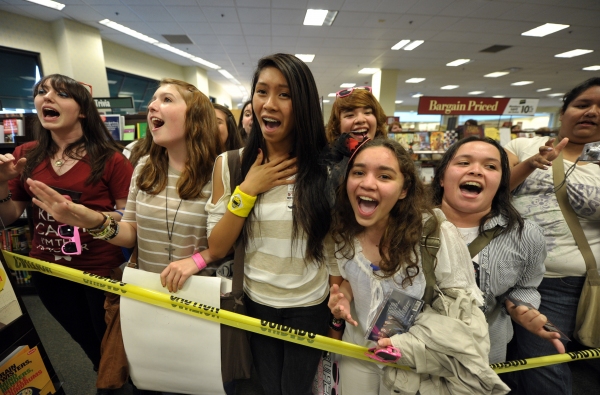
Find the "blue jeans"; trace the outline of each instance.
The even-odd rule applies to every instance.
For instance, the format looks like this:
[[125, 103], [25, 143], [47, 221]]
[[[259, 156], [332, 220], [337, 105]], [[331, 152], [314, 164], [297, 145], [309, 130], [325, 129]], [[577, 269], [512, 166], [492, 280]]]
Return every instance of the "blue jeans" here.
[[[578, 304], [585, 277], [566, 277], [562, 278], [544, 278], [538, 288], [541, 295], [541, 304], [539, 310], [544, 315], [570, 338], [572, 339], [573, 335]], [[565, 395], [572, 395], [572, 381], [571, 372], [567, 362], [540, 368], [523, 370], [514, 374], [518, 384], [519, 394], [536, 395], [558, 394]], [[523, 359], [554, 354], [558, 353], [551, 343], [531, 333], [519, 325], [514, 325], [518, 356]]]
[[[318, 349], [253, 333], [250, 338], [250, 344], [254, 363], [259, 379], [266, 395], [312, 395], [312, 386], [322, 352]], [[295, 329], [299, 329], [319, 335], [326, 335], [328, 328], [328, 321], [330, 317], [330, 311], [327, 305], [328, 298], [318, 305], [307, 307], [283, 308], [277, 309], [254, 302], [247, 295], [245, 301], [248, 315], [272, 323], [280, 324]]]

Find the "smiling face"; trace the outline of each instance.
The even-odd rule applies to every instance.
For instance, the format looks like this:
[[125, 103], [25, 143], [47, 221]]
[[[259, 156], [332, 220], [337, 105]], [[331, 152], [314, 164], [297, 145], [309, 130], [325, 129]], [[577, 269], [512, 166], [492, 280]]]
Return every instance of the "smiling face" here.
[[256, 84], [252, 101], [252, 106], [256, 115], [264, 138], [267, 144], [274, 145], [285, 144], [291, 146], [292, 141], [293, 117], [292, 99], [290, 93], [290, 88], [283, 74], [277, 69], [273, 67], [265, 67], [260, 73]]
[[347, 194], [357, 222], [367, 229], [384, 229], [387, 225], [390, 211], [398, 201], [406, 197], [406, 191], [404, 187], [404, 179], [399, 166], [399, 161], [391, 150], [385, 147], [376, 146], [362, 149], [357, 155], [348, 174], [346, 185]]
[[377, 130], [377, 120], [372, 109], [368, 107], [360, 107], [350, 110], [342, 110], [340, 114], [340, 130], [342, 134], [347, 133], [351, 133], [352, 136], [359, 141], [362, 141], [364, 137], [374, 138]]
[[242, 126], [246, 133], [249, 134], [251, 130], [253, 121], [252, 110], [252, 104], [250, 103], [249, 102], [243, 110]]
[[491, 210], [493, 200], [500, 185], [502, 175], [500, 154], [496, 146], [480, 141], [472, 141], [464, 144], [458, 148], [454, 157], [450, 160], [440, 183], [443, 189], [441, 208], [451, 222], [460, 227], [469, 227], [464, 221], [472, 222], [471, 226], [479, 226], [479, 220]]
[[187, 105], [179, 90], [173, 85], [166, 84], [159, 87], [153, 96], [148, 106], [148, 114], [147, 119], [154, 142], [159, 145], [168, 148], [180, 147], [185, 145], [185, 120]]
[[569, 103], [564, 112], [560, 117], [561, 122], [561, 126], [559, 134], [562, 137], [568, 137], [572, 143], [584, 144], [586, 143], [600, 140], [600, 86], [593, 86], [586, 90]]
[[48, 80], [39, 86], [35, 95], [34, 102], [38, 117], [43, 127], [53, 132], [63, 132], [67, 133], [72, 132], [82, 133], [80, 119], [84, 117], [81, 113], [81, 109], [79, 105], [68, 92], [60, 89], [55, 90]]

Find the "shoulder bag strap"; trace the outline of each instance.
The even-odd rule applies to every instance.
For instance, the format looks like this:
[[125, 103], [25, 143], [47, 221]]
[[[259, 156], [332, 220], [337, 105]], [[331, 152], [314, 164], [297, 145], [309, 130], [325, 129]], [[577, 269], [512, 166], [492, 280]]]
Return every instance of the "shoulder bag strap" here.
[[423, 233], [420, 245], [422, 266], [426, 281], [426, 286], [423, 298], [426, 304], [430, 305], [433, 299], [435, 283], [436, 285], [434, 262], [440, 247], [440, 230], [436, 220], [432, 215], [425, 223], [423, 227]]
[[[243, 291], [244, 267], [245, 252], [245, 248], [241, 240], [242, 238], [241, 233], [234, 245], [234, 260], [233, 269], [232, 292], [233, 295], [240, 295]], [[233, 192], [238, 184], [241, 180], [241, 164], [239, 150], [232, 150], [227, 152], [227, 157], [230, 176], [230, 191]]]
[[552, 163], [553, 178], [555, 191], [559, 206], [579, 249], [583, 256], [586, 266], [587, 271], [594, 270], [597, 268], [596, 261], [576, 214], [568, 200], [566, 188], [566, 183], [558, 189], [556, 187], [565, 181], [564, 170], [564, 165], [562, 151], [557, 158]]
[[477, 236], [468, 246], [471, 258], [475, 257], [478, 253], [490, 243], [492, 239], [493, 239], [501, 233], [502, 229], [501, 225], [496, 225], [495, 227], [487, 230]]

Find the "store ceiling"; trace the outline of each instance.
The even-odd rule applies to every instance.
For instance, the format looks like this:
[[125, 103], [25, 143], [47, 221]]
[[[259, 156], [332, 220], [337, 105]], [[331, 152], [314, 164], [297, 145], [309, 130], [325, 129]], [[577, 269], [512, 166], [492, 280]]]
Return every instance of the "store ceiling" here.
[[[399, 70], [396, 100], [403, 100], [402, 106], [417, 104], [418, 100], [410, 95], [418, 92], [431, 96], [465, 96], [472, 91], [486, 91], [482, 96], [504, 95], [508, 97], [541, 98], [540, 106], [559, 106], [559, 98], [548, 98], [548, 94], [565, 92], [587, 78], [600, 75], [600, 71], [582, 71], [583, 67], [600, 65], [600, 0], [263, 0], [61, 0], [67, 6], [60, 12], [22, 0], [0, 0], [0, 10], [47, 21], [69, 18], [99, 29], [104, 39], [186, 66], [198, 64], [99, 24], [100, 20], [109, 19], [167, 44], [163, 35], [187, 35], [193, 44], [172, 44], [178, 48], [216, 64], [229, 72], [250, 91], [250, 80], [258, 58], [276, 52], [316, 54], [314, 61], [309, 63], [322, 97], [339, 90], [342, 83], [371, 84], [371, 75], [358, 75], [358, 70], [367, 67]], [[307, 8], [326, 9], [340, 11], [331, 27], [302, 26]], [[521, 36], [523, 32], [548, 22], [571, 25], [570, 27], [542, 38]], [[223, 85], [232, 95], [235, 104], [242, 99], [239, 90], [217, 71], [208, 70], [209, 78]], [[391, 47], [402, 39], [425, 40], [424, 44], [412, 51], [392, 51]], [[592, 53], [572, 58], [558, 58], [553, 55], [575, 49], [590, 49]], [[484, 78], [485, 74], [512, 68], [519, 70], [499, 78]], [[498, 53], [480, 52], [493, 45], [506, 45], [511, 47]], [[448, 67], [445, 63], [467, 57], [471, 62], [458, 67]], [[427, 79], [419, 84], [405, 83], [411, 77], [422, 77]], [[511, 86], [515, 81], [535, 81], [531, 85]], [[456, 90], [440, 90], [444, 85], [460, 85]], [[542, 88], [552, 88], [546, 92], [535, 92]]]

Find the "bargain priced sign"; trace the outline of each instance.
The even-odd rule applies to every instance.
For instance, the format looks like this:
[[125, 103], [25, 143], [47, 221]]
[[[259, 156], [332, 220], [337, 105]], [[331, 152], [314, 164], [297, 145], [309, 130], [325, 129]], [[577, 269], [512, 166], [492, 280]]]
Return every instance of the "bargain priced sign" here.
[[537, 108], [540, 99], [504, 98], [481, 98], [459, 97], [434, 97], [424, 96], [419, 98], [418, 114], [425, 114], [456, 115], [533, 115]]

